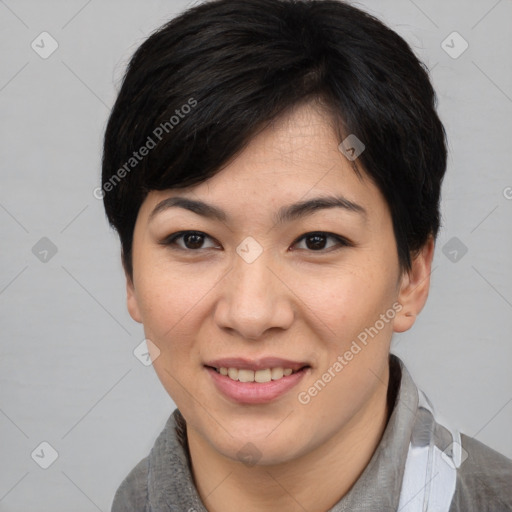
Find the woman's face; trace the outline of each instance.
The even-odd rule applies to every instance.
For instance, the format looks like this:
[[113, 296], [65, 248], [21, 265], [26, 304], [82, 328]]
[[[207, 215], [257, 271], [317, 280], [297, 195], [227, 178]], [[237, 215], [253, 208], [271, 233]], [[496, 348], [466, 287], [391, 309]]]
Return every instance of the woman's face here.
[[[133, 242], [133, 283], [128, 280], [128, 308], [134, 320], [142, 322], [155, 359], [153, 365], [163, 385], [187, 421], [189, 429], [219, 454], [235, 460], [253, 450], [262, 465], [289, 461], [310, 452], [344, 429], [351, 429], [351, 420], [370, 411], [386, 392], [389, 347], [392, 333], [404, 312], [398, 302], [402, 280], [389, 209], [380, 191], [366, 178], [357, 178], [325, 116], [311, 106], [302, 106], [253, 139], [241, 154], [211, 179], [192, 188], [150, 192], [138, 213]], [[194, 211], [162, 201], [172, 198], [185, 198], [211, 205]], [[300, 208], [292, 206], [322, 198], [332, 201], [337, 196], [345, 206]], [[238, 375], [241, 380], [252, 379], [251, 368], [258, 380], [271, 382], [239, 382], [208, 366], [242, 369]], [[282, 367], [300, 371], [285, 377]], [[196, 231], [175, 239], [175, 232]]]

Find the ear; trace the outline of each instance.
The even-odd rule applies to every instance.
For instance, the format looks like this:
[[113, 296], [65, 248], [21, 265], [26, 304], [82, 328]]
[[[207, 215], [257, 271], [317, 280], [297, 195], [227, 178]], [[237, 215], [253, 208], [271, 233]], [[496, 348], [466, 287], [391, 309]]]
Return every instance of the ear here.
[[395, 318], [393, 326], [395, 332], [403, 332], [411, 328], [415, 321], [416, 317], [422, 310], [427, 300], [429, 291], [431, 268], [434, 252], [435, 243], [433, 237], [429, 237], [428, 241], [424, 245], [413, 258], [411, 264], [411, 269], [407, 272], [403, 274], [399, 290], [398, 302], [402, 305], [402, 308]]
[[127, 308], [129, 313], [133, 320], [139, 323], [142, 323], [142, 319], [139, 308], [138, 301], [132, 277], [128, 273], [125, 267], [124, 271], [126, 280], [127, 304]]

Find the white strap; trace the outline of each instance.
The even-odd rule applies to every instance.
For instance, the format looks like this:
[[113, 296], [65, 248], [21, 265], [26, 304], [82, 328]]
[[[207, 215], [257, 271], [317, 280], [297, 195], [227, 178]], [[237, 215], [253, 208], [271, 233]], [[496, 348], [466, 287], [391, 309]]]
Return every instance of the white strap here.
[[431, 403], [421, 390], [418, 390], [419, 398], [417, 419], [414, 425], [405, 466], [398, 512], [449, 512], [450, 505], [455, 491], [457, 470], [461, 463], [461, 446], [460, 433], [456, 430], [446, 427], [452, 436], [451, 450], [436, 445], [433, 435], [436, 421]]

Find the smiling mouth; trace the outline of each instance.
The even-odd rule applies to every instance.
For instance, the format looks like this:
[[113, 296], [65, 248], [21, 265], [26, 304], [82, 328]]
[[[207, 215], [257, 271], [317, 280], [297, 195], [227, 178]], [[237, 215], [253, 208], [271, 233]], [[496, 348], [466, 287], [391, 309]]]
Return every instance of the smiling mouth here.
[[292, 370], [291, 368], [277, 367], [262, 369], [258, 370], [244, 369], [232, 367], [219, 367], [205, 366], [214, 370], [219, 374], [228, 377], [234, 381], [245, 382], [249, 383], [253, 382], [258, 383], [265, 383], [273, 381], [277, 381], [287, 377], [293, 374], [301, 372], [310, 367], [308, 364], [296, 370]]

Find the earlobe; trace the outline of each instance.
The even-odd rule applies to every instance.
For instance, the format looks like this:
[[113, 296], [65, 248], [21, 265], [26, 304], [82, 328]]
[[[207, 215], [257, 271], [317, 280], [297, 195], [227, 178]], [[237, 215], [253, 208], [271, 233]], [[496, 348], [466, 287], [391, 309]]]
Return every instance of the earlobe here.
[[402, 305], [402, 308], [395, 318], [393, 326], [395, 332], [403, 332], [411, 328], [415, 321], [417, 316], [423, 308], [427, 300], [430, 286], [430, 280], [431, 268], [434, 252], [434, 240], [430, 236], [427, 242], [414, 257], [411, 263], [411, 269], [403, 275], [398, 298], [398, 302]]
[[141, 317], [137, 298], [132, 278], [126, 275], [127, 307], [128, 311], [133, 320], [139, 323], [142, 323], [142, 317]]

